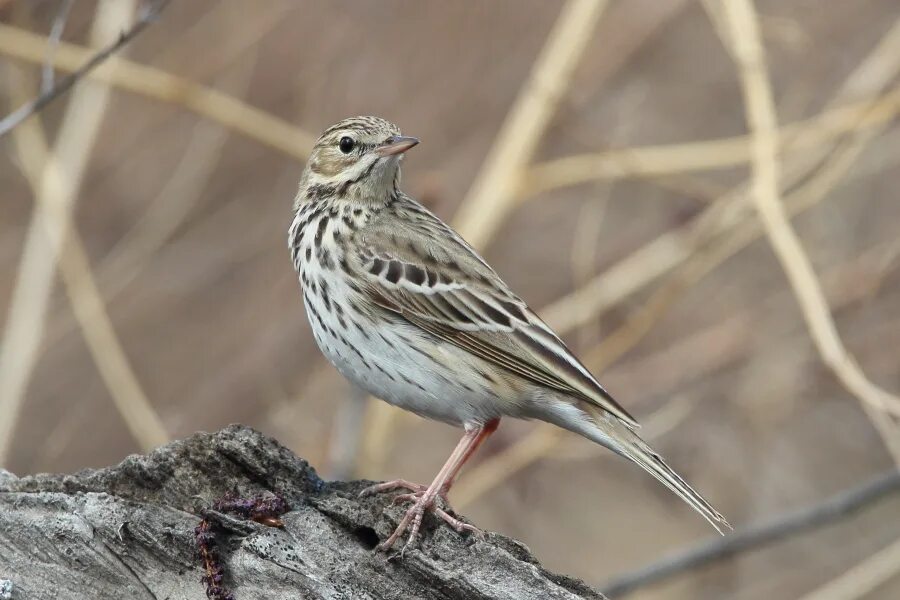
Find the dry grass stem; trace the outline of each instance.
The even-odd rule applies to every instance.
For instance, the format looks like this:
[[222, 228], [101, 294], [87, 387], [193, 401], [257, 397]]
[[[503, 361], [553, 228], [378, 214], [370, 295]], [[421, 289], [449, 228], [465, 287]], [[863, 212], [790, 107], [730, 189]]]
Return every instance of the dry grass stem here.
[[900, 571], [900, 540], [898, 540], [849, 569], [833, 580], [812, 592], [802, 597], [801, 600], [854, 600], [868, 596], [889, 580], [897, 576]]
[[[533, 165], [521, 175], [516, 194], [520, 200], [560, 187], [575, 185], [589, 181], [636, 177], [657, 177], [687, 172], [737, 166], [749, 161], [749, 136], [736, 136], [723, 139], [611, 150], [604, 152], [566, 157]], [[116, 69], [104, 69], [89, 75], [131, 92], [184, 106], [200, 115], [233, 129], [239, 133], [299, 160], [306, 160], [314, 136], [281, 119], [252, 107], [235, 98], [150, 67], [116, 57], [111, 60]], [[780, 137], [782, 152], [798, 150], [831, 140], [852, 129], [877, 125], [893, 118], [900, 110], [900, 89], [874, 101], [867, 100], [832, 109], [810, 119], [786, 125]], [[0, 52], [21, 60], [39, 62], [39, 51], [44, 52], [46, 40], [40, 36], [15, 27], [0, 24]], [[60, 44], [60, 56], [54, 56], [53, 66], [70, 72], [79, 67], [89, 54], [89, 50], [73, 44]], [[142, 80], [148, 72], [154, 75], [151, 80]], [[803, 136], [793, 141], [792, 136]]]
[[[121, 30], [118, 35], [100, 49], [92, 54], [76, 69], [46, 90], [42, 90], [36, 97], [26, 102], [21, 106], [0, 120], [0, 137], [5, 135], [23, 121], [66, 93], [78, 82], [120, 50], [138, 35], [156, 19], [169, 0], [159, 0], [155, 2], [148, 2], [138, 18], [128, 27]], [[50, 47], [58, 46], [58, 40], [54, 43], [51, 32]], [[44, 70], [46, 74], [47, 66], [44, 62]]]
[[[523, 176], [517, 196], [524, 199], [558, 188], [577, 185], [592, 181], [631, 178], [644, 178], [740, 166], [751, 160], [751, 136], [743, 135], [720, 139], [609, 150], [603, 152], [565, 157], [533, 165]], [[778, 152], [782, 155], [792, 152], [798, 152], [825, 143], [849, 132], [885, 124], [900, 114], [900, 88], [876, 98], [861, 101], [826, 111], [813, 118], [785, 126], [778, 134]]]
[[142, 388], [124, 350], [105, 307], [101, 293], [92, 275], [89, 257], [80, 238], [70, 235], [64, 252], [60, 257], [60, 270], [74, 312], [92, 357], [116, 407], [129, 431], [140, 447], [145, 451], [166, 443], [169, 439], [164, 425]]
[[[753, 136], [753, 199], [769, 240], [787, 275], [820, 356], [849, 392], [876, 409], [900, 414], [900, 399], [870, 382], [844, 346], [831, 315], [827, 302], [811, 263], [787, 216], [778, 187], [779, 173], [776, 136], [777, 126], [773, 97], [765, 62], [756, 12], [750, 0], [732, 0], [724, 4], [726, 21], [730, 30], [747, 112], [747, 120]], [[881, 434], [889, 439], [897, 433], [880, 418], [874, 421]]]
[[[157, 69], [115, 56], [90, 74], [89, 78], [106, 83], [131, 92], [181, 106], [203, 117], [217, 122], [251, 139], [280, 151], [301, 161], [305, 161], [315, 140], [315, 136], [265, 111], [253, 107], [229, 95]], [[46, 39], [39, 35], [11, 26], [0, 23], [0, 53], [18, 59], [40, 64], [46, 58]], [[91, 55], [91, 50], [73, 44], [61, 43], [54, 54], [54, 67], [70, 72], [79, 68]]]
[[[147, 210], [94, 267], [96, 285], [102, 292], [105, 304], [109, 305], [140, 275], [144, 266], [165, 244], [181, 224], [186, 220], [213, 176], [231, 130], [214, 121], [201, 120], [194, 126], [182, 155], [191, 159], [180, 161], [168, 180], [156, 196], [147, 203]], [[217, 82], [227, 87], [234, 87], [240, 97], [249, 84], [256, 61], [255, 51], [242, 60], [243, 64]], [[80, 325], [75, 315], [61, 314], [50, 321], [44, 345], [53, 345]]]
[[[580, 209], [573, 236], [570, 253], [570, 265], [573, 287], [578, 288], [591, 278], [595, 270], [597, 244], [600, 239], [604, 218], [609, 202], [609, 189], [602, 189], [600, 200], [584, 202]], [[580, 329], [576, 345], [578, 348], [586, 346], [594, 333], [593, 328], [588, 326]]]
[[[553, 303], [541, 311], [542, 315], [558, 332], [563, 333], [584, 325], [600, 311], [613, 305], [671, 270], [682, 268], [673, 278], [650, 298], [649, 303], [637, 309], [621, 328], [611, 333], [586, 364], [597, 373], [639, 341], [685, 288], [695, 282], [762, 234], [761, 223], [742, 218], [738, 209], [745, 196], [745, 188], [742, 184], [707, 209], [691, 223], [662, 235], [595, 278], [586, 286]], [[793, 216], [816, 205], [841, 181], [869, 142], [880, 132], [880, 128], [870, 128], [861, 131], [826, 158], [826, 162], [809, 175], [807, 169], [811, 160], [830, 151], [825, 147], [790, 165], [790, 185], [805, 178], [787, 198], [788, 209]], [[882, 39], [878, 45], [847, 79], [831, 105], [842, 101], [848, 96], [873, 94], [896, 74], [900, 67], [900, 54], [892, 51], [900, 49], [900, 26], [895, 26]], [[542, 425], [536, 428], [512, 446], [492, 457], [492, 470], [503, 473], [492, 481], [496, 486], [513, 473], [529, 465], [518, 456], [529, 456], [538, 461], [544, 455], [527, 449], [532, 446], [553, 449], [554, 445], [545, 443]], [[886, 415], [870, 415], [895, 459], [900, 461], [900, 443], [894, 435], [885, 437]], [[480, 473], [481, 464], [476, 464], [456, 486], [462, 486], [468, 476], [487, 481]], [[480, 495], [487, 492], [492, 486], [483, 485], [476, 489]], [[479, 494], [469, 493], [468, 501], [476, 500]]]
[[538, 425], [528, 437], [528, 443], [521, 443], [525, 440], [517, 441], [499, 453], [483, 460], [456, 483], [451, 491], [452, 501], [455, 508], [462, 509], [495, 487], [498, 480], [505, 481], [528, 465], [532, 464], [556, 447], [560, 439], [567, 433], [558, 428], [547, 425]]
[[[646, 302], [631, 312], [623, 325], [608, 334], [600, 344], [585, 356], [585, 363], [593, 372], [600, 372], [637, 344], [668, 311], [685, 291], [730, 257], [734, 255], [763, 234], [763, 229], [759, 221], [742, 221], [739, 225], [720, 235], [713, 243], [690, 254], [684, 262], [674, 267], [675, 273], [651, 295]], [[819, 203], [841, 181], [876, 132], [868, 130], [859, 134], [843, 148], [833, 154], [815, 174], [786, 198], [788, 210], [792, 216], [809, 209]], [[491, 467], [505, 474], [494, 480], [496, 486], [515, 472], [529, 465], [526, 461], [511, 458], [526, 455], [539, 460], [543, 455], [528, 452], [519, 447], [544, 446], [543, 429], [550, 426], [537, 425], [535, 429], [512, 446], [491, 458], [501, 464], [509, 456], [510, 465], [505, 469]], [[896, 460], [900, 462], [900, 440], [883, 434], [887, 447]], [[882, 430], [886, 416], [880, 415], [873, 418], [873, 424]], [[475, 465], [467, 475], [481, 478], [479, 465]], [[479, 490], [482, 494], [491, 488], [487, 486]]]
[[[0, 364], [0, 413], [10, 417], [0, 431], [0, 465], [6, 460], [27, 384], [37, 359], [38, 347], [43, 334], [47, 306], [57, 261], [75, 311], [83, 325], [91, 318], [99, 325], [84, 328], [85, 338], [100, 372], [128, 426], [145, 449], [166, 442], [167, 435], [136, 381], [110, 323], [92, 276], [84, 247], [71, 227], [71, 214], [90, 156], [89, 149], [93, 144], [109, 99], [109, 87], [97, 84], [86, 84], [76, 88], [70, 100], [53, 153], [48, 150], [39, 119], [35, 117], [14, 129], [17, 151], [25, 173], [34, 190], [36, 201], [32, 223], [20, 267], [20, 275], [13, 298]], [[119, 34], [133, 15], [136, 3], [107, 1], [99, 5], [92, 36], [94, 44], [102, 45]], [[6, 348], [15, 354], [26, 350], [24, 360], [6, 361]]]
[[[542, 317], [560, 333], [566, 333], [586, 323], [600, 313], [641, 289], [686, 260], [697, 245], [746, 219], [747, 215], [747, 185], [741, 184], [712, 204], [690, 222], [679, 228], [666, 232], [637, 250], [591, 280], [588, 284], [543, 308]], [[825, 110], [826, 114], [858, 99], [877, 96], [900, 73], [900, 23], [895, 23], [868, 55], [846, 79]], [[832, 149], [826, 144], [810, 145], [808, 151], [788, 158], [781, 170], [783, 190], [789, 188], [807, 177]], [[808, 143], [804, 136], [815, 134], [801, 129], [792, 143], [804, 146]], [[874, 106], [879, 110], [891, 110], [892, 117], [897, 115], [897, 98], [891, 104]], [[886, 126], [887, 119], [879, 126], [867, 130], [870, 139]], [[866, 114], [853, 110], [858, 119], [864, 119]]]
[[572, 74], [584, 51], [606, 4], [604, 0], [569, 0], [564, 6], [557, 20], [532, 68], [530, 75], [509, 112], [480, 171], [460, 206], [455, 219], [455, 227], [476, 249], [484, 246], [514, 203], [520, 174], [531, 159], [537, 146], [569, 85]]
[[[37, 360], [57, 261], [62, 250], [69, 225], [71, 212], [108, 96], [106, 86], [86, 85], [77, 88], [71, 99], [61, 126], [54, 157], [40, 168], [32, 167], [24, 171], [37, 183], [36, 204], [29, 227], [13, 292], [0, 353], [0, 440], [0, 464], [5, 464], [11, 447], [13, 432], [18, 421], [29, 381]], [[134, 11], [134, 2], [125, 2], [117, 5], [107, 2], [99, 5], [91, 34], [92, 43], [98, 46], [105, 45], [128, 26]], [[40, 151], [40, 144], [36, 136], [25, 134], [16, 144], [18, 150], [28, 153]], [[22, 87], [11, 86], [18, 93]], [[42, 57], [47, 49], [42, 46]]]
[[[147, 204], [148, 208], [135, 224], [118, 240], [96, 267], [97, 278], [102, 287], [106, 302], [110, 303], [141, 272], [141, 268], [153, 255], [159, 251], [189, 215], [213, 177], [231, 130], [214, 121], [199, 121], [191, 132], [183, 153], [185, 159], [180, 161], [163, 187]], [[232, 90], [238, 99], [245, 93], [250, 83], [256, 62], [256, 52], [251, 52], [242, 59], [242, 64], [216, 82]], [[66, 331], [60, 330], [55, 335], [62, 335]]]

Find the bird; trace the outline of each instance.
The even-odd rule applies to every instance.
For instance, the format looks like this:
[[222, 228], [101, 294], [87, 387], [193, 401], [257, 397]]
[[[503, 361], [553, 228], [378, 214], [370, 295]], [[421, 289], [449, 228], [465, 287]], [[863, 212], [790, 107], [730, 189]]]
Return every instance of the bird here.
[[361, 116], [345, 119], [327, 128], [316, 141], [300, 180], [287, 240], [293, 263], [298, 274], [308, 321], [319, 349], [345, 378], [381, 400], [424, 417], [463, 428], [462, 438], [432, 482], [426, 486], [401, 479], [376, 484], [362, 490], [362, 496], [405, 489], [394, 501], [411, 503], [396, 528], [377, 548], [386, 551], [405, 535], [402, 553], [416, 545], [425, 513], [432, 513], [459, 532], [482, 535], [478, 529], [451, 514], [446, 495], [464, 464], [505, 417], [544, 421], [574, 432], [637, 464], [700, 514], [720, 533], [732, 528], [724, 517], [680, 476], [639, 436], [637, 420], [607, 391], [549, 327], [457, 232], [400, 188], [400, 165], [405, 153], [420, 143], [417, 138], [404, 136], [396, 125], [379, 117]]

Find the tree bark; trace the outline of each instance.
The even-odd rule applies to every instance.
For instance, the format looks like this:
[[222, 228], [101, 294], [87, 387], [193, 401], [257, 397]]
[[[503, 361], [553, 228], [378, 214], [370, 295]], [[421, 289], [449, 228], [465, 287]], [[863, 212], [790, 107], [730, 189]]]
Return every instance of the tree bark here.
[[166, 445], [145, 456], [130, 456], [117, 466], [67, 475], [37, 475], [18, 478], [0, 469], [0, 593], [16, 600], [54, 598], [203, 600], [206, 596], [194, 532], [204, 508], [230, 491], [248, 497], [264, 491], [276, 492], [286, 500], [291, 510], [282, 516], [283, 529], [235, 519], [217, 520], [216, 541], [225, 571], [224, 584], [240, 599], [512, 599], [535, 598], [549, 599], [604, 598], [581, 581], [547, 572], [520, 542], [490, 532], [483, 541], [458, 533], [434, 519], [427, 519], [420, 546], [403, 557], [374, 552], [373, 547], [393, 530], [405, 509], [391, 504], [391, 494], [359, 499], [358, 492], [371, 481], [327, 482], [320, 479], [313, 468], [278, 443], [247, 427], [231, 426], [214, 434], [203, 433]]

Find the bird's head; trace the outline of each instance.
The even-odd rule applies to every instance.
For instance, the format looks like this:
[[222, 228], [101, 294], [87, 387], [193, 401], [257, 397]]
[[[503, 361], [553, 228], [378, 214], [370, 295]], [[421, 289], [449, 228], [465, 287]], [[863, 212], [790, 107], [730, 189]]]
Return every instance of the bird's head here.
[[312, 199], [318, 196], [366, 202], [387, 201], [399, 185], [399, 165], [404, 152], [418, 144], [419, 139], [402, 136], [397, 126], [381, 118], [368, 116], [362, 116], [342, 120], [324, 131], [314, 146], [301, 182], [301, 193]]

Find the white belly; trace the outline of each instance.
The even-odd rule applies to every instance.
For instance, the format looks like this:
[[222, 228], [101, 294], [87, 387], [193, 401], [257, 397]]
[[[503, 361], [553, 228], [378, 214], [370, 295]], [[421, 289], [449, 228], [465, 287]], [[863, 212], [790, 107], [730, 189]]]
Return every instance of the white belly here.
[[321, 351], [346, 378], [373, 395], [392, 404], [429, 418], [453, 424], [479, 423], [501, 416], [498, 400], [488, 381], [473, 376], [472, 359], [454, 347], [440, 342], [397, 317], [388, 315], [389, 320], [377, 326], [366, 317], [359, 317], [348, 300], [354, 292], [343, 282], [341, 272], [319, 272], [315, 274], [325, 281], [329, 294], [328, 304], [311, 290], [304, 290], [304, 300], [315, 339]]

